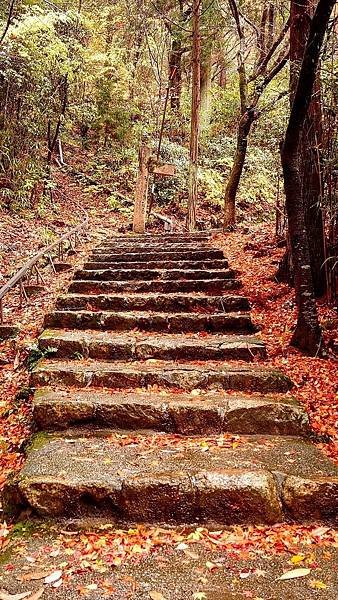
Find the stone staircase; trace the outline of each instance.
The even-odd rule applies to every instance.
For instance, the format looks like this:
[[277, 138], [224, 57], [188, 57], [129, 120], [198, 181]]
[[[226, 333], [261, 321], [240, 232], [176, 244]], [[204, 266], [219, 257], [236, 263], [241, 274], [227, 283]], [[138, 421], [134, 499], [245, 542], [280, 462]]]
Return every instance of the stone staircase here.
[[255, 334], [247, 298], [237, 294], [241, 284], [220, 250], [211, 247], [208, 234], [136, 236], [113, 237], [94, 251], [82, 270], [77, 272], [67, 294], [58, 298], [54, 312], [46, 316], [45, 329], [39, 340], [40, 348], [46, 355], [53, 349], [52, 356], [40, 361], [32, 374], [34, 416], [39, 430], [46, 432], [36, 436], [16, 486], [17, 502], [30, 507], [40, 516], [107, 516], [109, 521], [189, 523], [273, 523], [286, 519], [300, 520], [333, 518], [337, 513], [338, 473], [334, 466], [308, 439], [310, 432], [306, 414], [289, 393], [292, 383], [285, 375], [262, 364], [266, 351], [264, 344]]

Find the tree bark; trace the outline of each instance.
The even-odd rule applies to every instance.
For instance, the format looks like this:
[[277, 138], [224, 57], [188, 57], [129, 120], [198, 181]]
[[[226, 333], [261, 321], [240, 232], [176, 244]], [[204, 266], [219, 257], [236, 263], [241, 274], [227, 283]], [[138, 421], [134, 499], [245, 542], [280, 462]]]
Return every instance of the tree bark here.
[[[324, 264], [325, 258], [325, 247], [323, 218], [321, 205], [322, 193], [322, 174], [321, 153], [323, 133], [322, 128], [321, 91], [320, 75], [317, 69], [313, 93], [308, 111], [301, 134], [300, 145], [300, 169], [306, 228], [309, 241], [310, 261], [315, 293], [318, 298], [326, 292], [326, 281]], [[314, 13], [314, 0], [298, 0], [292, 2], [291, 11], [290, 42], [290, 51], [291, 69], [290, 83], [291, 99], [293, 99], [306, 43], [309, 35], [310, 23]]]
[[219, 88], [220, 86], [223, 90], [226, 86], [227, 80], [227, 71], [225, 65], [222, 64], [220, 68], [219, 79]]
[[299, 155], [302, 130], [310, 104], [315, 82], [320, 53], [330, 16], [336, 0], [319, 0], [314, 16], [312, 20], [292, 106], [290, 117], [281, 154], [284, 178], [287, 211], [294, 269], [295, 288], [298, 311], [297, 323], [292, 339], [291, 344], [312, 355], [316, 355], [320, 351], [321, 341], [321, 330], [318, 319], [311, 268], [309, 243], [307, 234], [303, 202]]
[[201, 62], [201, 71], [200, 82], [201, 106], [200, 110], [201, 120], [201, 131], [205, 131], [209, 127], [210, 123], [210, 95], [212, 72], [212, 49], [208, 48], [204, 57]]
[[224, 215], [224, 228], [227, 229], [233, 227], [236, 222], [236, 197], [245, 161], [248, 142], [248, 138], [252, 124], [255, 118], [255, 112], [253, 108], [247, 110], [242, 117], [238, 127], [237, 144], [235, 157], [225, 192]]
[[145, 228], [147, 208], [147, 203], [149, 179], [148, 163], [152, 153], [151, 148], [141, 145], [139, 151], [139, 171], [135, 189], [134, 211], [133, 224], [133, 232], [142, 234], [145, 233]]
[[189, 231], [194, 231], [196, 226], [196, 211], [198, 195], [198, 163], [199, 145], [200, 123], [200, 72], [201, 50], [200, 22], [201, 8], [202, 0], [193, 0], [193, 38], [192, 61], [192, 98], [191, 121], [190, 155], [189, 170], [189, 193], [188, 204], [187, 227]]
[[182, 86], [182, 69], [181, 65], [182, 61], [182, 56], [184, 52], [182, 48], [182, 43], [180, 39], [173, 39], [169, 56], [169, 70], [170, 92], [170, 106], [172, 111], [176, 112], [180, 111], [181, 96]]

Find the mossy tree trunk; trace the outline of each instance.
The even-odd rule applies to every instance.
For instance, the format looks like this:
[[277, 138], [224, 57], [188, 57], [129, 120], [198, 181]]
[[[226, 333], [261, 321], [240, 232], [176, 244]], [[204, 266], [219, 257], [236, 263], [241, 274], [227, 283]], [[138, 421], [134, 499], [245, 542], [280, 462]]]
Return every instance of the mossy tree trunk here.
[[331, 13], [335, 4], [335, 0], [319, 0], [314, 16], [312, 20], [292, 106], [290, 117], [281, 154], [283, 168], [286, 198], [286, 204], [294, 270], [295, 287], [298, 310], [297, 322], [291, 343], [303, 351], [315, 356], [319, 352], [321, 344], [321, 329], [319, 324], [310, 259], [310, 252], [303, 200], [300, 166], [300, 155], [302, 130], [305, 122], [316, 80], [316, 73], [321, 49]]
[[224, 228], [230, 228], [234, 226], [236, 222], [236, 198], [239, 185], [246, 157], [248, 142], [248, 138], [252, 124], [255, 118], [255, 109], [248, 109], [241, 118], [238, 129], [236, 153], [230, 175], [225, 190], [224, 215]]

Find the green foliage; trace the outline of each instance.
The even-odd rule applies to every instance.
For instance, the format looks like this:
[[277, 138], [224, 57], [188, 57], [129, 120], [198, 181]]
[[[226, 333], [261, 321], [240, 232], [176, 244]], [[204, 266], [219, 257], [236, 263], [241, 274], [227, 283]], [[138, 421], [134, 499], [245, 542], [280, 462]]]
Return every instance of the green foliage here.
[[186, 197], [189, 165], [189, 159], [188, 150], [180, 144], [164, 139], [161, 148], [161, 161], [168, 162], [174, 164], [176, 168], [176, 172], [175, 176], [168, 178], [157, 178], [156, 181], [155, 192], [156, 202], [160, 205], [168, 205], [171, 201], [179, 202]]
[[[270, 218], [273, 213], [274, 204], [277, 191], [278, 179], [275, 160], [275, 153], [266, 148], [260, 149], [256, 145], [248, 148], [248, 153], [238, 194], [239, 219], [244, 218], [246, 214], [250, 212], [250, 218], [258, 220]], [[199, 196], [201, 202], [205, 201], [209, 204], [221, 206], [223, 205], [225, 183], [229, 175], [235, 150], [235, 138], [223, 135], [205, 140], [201, 149], [199, 176]], [[188, 150], [181, 145], [165, 139], [162, 146], [161, 160], [172, 163], [176, 166], [176, 173], [174, 177], [157, 179], [155, 191], [157, 205], [166, 206], [173, 202], [185, 205], [187, 198], [187, 187], [189, 163]]]
[[57, 352], [57, 348], [53, 347], [48, 347], [44, 350], [41, 350], [37, 344], [33, 344], [29, 349], [29, 354], [27, 358], [27, 367], [29, 371], [32, 371], [40, 360], [51, 356]]
[[45, 176], [45, 165], [43, 158], [47, 151], [46, 145], [47, 127], [49, 122], [52, 132], [61, 109], [61, 85], [66, 74], [71, 83], [81, 62], [82, 47], [78, 39], [75, 15], [71, 13], [44, 12], [39, 7], [34, 7], [13, 23], [0, 49], [0, 149], [0, 176], [2, 184], [2, 198], [10, 207], [27, 206], [32, 202], [36, 184]]
[[221, 132], [225, 132], [229, 133], [235, 130], [239, 115], [239, 107], [240, 105], [237, 78], [236, 74], [231, 74], [225, 88], [215, 85], [211, 91], [212, 96], [211, 109], [211, 125], [208, 137], [219, 135]]
[[[38, 215], [44, 216], [54, 192], [51, 164], [47, 164], [47, 133], [49, 128], [52, 139], [61, 114], [65, 88], [67, 92], [65, 113], [61, 118], [59, 137], [65, 142], [65, 159], [72, 168], [72, 154], [86, 157], [75, 176], [87, 195], [104, 194], [107, 199], [107, 209], [131, 216], [132, 204], [114, 192], [118, 190], [132, 198], [137, 171], [138, 146], [141, 138], [156, 147], [160, 131], [168, 84], [168, 63], [175, 47], [180, 56], [180, 110], [174, 109], [169, 94], [165, 118], [161, 160], [176, 164], [176, 176], [168, 178], [157, 178], [154, 191], [156, 204], [167, 207], [172, 203], [185, 207], [187, 198], [191, 101], [191, 5], [187, 2], [173, 3], [166, 0], [117, 2], [88, 0], [79, 4], [78, 0], [24, 0], [16, 5], [14, 19], [0, 48], [0, 203], [14, 211], [33, 207]], [[209, 102], [203, 102], [204, 112], [211, 119], [203, 119], [199, 172], [199, 198], [217, 208], [223, 204], [224, 189], [234, 158], [240, 111], [238, 67], [238, 35], [228, 3], [212, 3], [203, 9], [201, 22], [203, 91], [210, 89]], [[282, 92], [288, 90], [289, 68], [284, 68], [268, 85], [258, 102], [259, 117], [250, 131], [248, 152], [238, 194], [239, 217], [261, 218], [272, 214], [280, 170], [279, 145], [285, 130], [289, 109], [289, 98], [287, 94], [276, 102]], [[244, 16], [244, 32], [247, 38], [245, 57], [246, 73], [249, 79], [258, 63], [260, 51], [254, 30], [261, 25], [262, 5], [252, 0], [240, 0], [239, 6]], [[288, 9], [284, 1], [277, 1], [275, 35], [286, 21]], [[323, 90], [325, 97], [332, 96], [332, 75], [323, 67]], [[249, 83], [249, 101], [264, 78], [263, 74]], [[2, 3], [0, 9], [0, 31], [7, 20], [7, 3]], [[332, 151], [325, 159], [328, 169], [334, 170]], [[330, 61], [329, 47], [323, 61]], [[336, 97], [325, 104], [334, 106]]]

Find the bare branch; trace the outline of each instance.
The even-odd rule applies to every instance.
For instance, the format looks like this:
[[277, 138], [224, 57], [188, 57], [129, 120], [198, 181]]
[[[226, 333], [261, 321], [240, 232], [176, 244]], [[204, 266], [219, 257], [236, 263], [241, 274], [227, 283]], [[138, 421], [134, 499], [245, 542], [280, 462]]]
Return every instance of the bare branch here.
[[244, 39], [244, 32], [241, 24], [240, 15], [237, 5], [235, 1], [236, 0], [229, 0], [229, 3], [232, 14], [235, 20], [239, 39], [242, 40]]
[[284, 67], [287, 63], [289, 58], [289, 49], [286, 54], [283, 55], [281, 59], [276, 62], [264, 79], [262, 86], [263, 90], [272, 80]]
[[6, 35], [11, 24], [14, 11], [15, 4], [15, 0], [11, 0], [9, 6], [9, 8], [7, 20], [5, 27], [0, 39], [0, 44], [2, 43]]
[[288, 19], [284, 26], [279, 35], [273, 43], [265, 56], [258, 65], [253, 75], [251, 76], [250, 81], [252, 81], [255, 79], [265, 71], [269, 62], [276, 51], [284, 39], [288, 31], [290, 24], [290, 19]]
[[267, 74], [262, 82], [256, 87], [251, 103], [252, 106], [256, 106], [261, 96], [265, 89], [274, 78], [284, 67], [287, 63], [289, 58], [289, 50], [287, 53], [282, 55], [274, 64], [270, 71]]
[[229, 0], [230, 8], [235, 21], [240, 44], [239, 49], [237, 56], [238, 62], [239, 84], [241, 107], [241, 113], [244, 114], [246, 110], [248, 102], [248, 89], [246, 73], [245, 62], [245, 37], [243, 28], [241, 22], [241, 17], [235, 0]]

